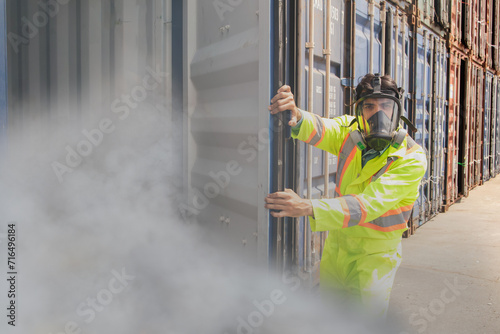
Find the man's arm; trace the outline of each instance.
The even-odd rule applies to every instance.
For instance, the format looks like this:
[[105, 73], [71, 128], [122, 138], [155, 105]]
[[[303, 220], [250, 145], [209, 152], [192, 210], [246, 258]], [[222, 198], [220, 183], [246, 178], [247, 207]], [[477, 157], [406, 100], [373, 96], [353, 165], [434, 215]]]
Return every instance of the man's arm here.
[[[329, 152], [333, 154], [338, 155], [341, 146], [349, 131], [348, 127], [354, 117], [347, 115], [332, 119], [321, 118], [320, 116], [301, 110], [296, 106], [293, 95], [289, 86], [285, 85], [280, 88], [277, 93], [272, 99], [269, 107], [270, 113], [274, 115], [287, 110], [291, 110], [291, 118], [288, 124], [292, 127], [292, 137]], [[300, 126], [296, 125], [300, 122]]]
[[302, 120], [300, 127], [292, 128], [292, 137], [298, 139], [318, 148], [324, 150], [338, 156], [341, 147], [350, 130], [349, 126], [354, 116], [345, 115], [331, 119], [323, 118], [315, 114], [306, 111], [302, 111]]

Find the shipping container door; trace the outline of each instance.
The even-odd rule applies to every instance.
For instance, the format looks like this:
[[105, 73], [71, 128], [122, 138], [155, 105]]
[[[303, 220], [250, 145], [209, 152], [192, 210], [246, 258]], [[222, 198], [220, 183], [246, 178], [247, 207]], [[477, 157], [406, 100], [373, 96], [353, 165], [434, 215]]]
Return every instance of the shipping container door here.
[[0, 0], [0, 162], [3, 156], [6, 143], [7, 117], [8, 112], [7, 111], [7, 86], [8, 88], [7, 79], [7, 35], [6, 26], [7, 22], [6, 11], [6, 4], [5, 0]]
[[[341, 82], [342, 61], [344, 57], [344, 2], [339, 0], [325, 1], [299, 1], [299, 7], [297, 20], [298, 26], [297, 92], [296, 96], [299, 107], [326, 118], [333, 118], [343, 114], [343, 98]], [[300, 154], [297, 160], [300, 161], [298, 191], [304, 198], [330, 198], [334, 197], [337, 164], [337, 157], [314, 147], [301, 142], [299, 148]], [[307, 217], [302, 217], [297, 227], [297, 263], [301, 276], [308, 279], [311, 285], [319, 284], [319, 265], [327, 232], [311, 232]]]
[[262, 265], [269, 262], [270, 246], [269, 215], [264, 206], [264, 198], [269, 189], [270, 153], [267, 149], [269, 145], [270, 117], [267, 111], [271, 93], [271, 10], [269, 1], [250, 1], [225, 3], [197, 0], [199, 1], [183, 1], [185, 17], [184, 28], [185, 51], [184, 104], [184, 143], [186, 151], [184, 179], [188, 189], [187, 202], [184, 212], [222, 237], [225, 244], [220, 245], [238, 253], [242, 260], [253, 262], [257, 259]]

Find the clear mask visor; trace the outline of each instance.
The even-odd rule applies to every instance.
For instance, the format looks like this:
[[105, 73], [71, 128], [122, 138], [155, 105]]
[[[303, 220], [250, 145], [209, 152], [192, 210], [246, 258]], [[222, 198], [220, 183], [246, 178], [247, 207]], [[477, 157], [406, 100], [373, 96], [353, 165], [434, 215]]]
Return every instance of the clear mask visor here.
[[394, 99], [387, 97], [369, 97], [359, 102], [356, 107], [360, 129], [364, 133], [365, 137], [372, 136], [392, 136], [395, 130], [397, 129], [399, 121], [399, 111], [400, 105]]

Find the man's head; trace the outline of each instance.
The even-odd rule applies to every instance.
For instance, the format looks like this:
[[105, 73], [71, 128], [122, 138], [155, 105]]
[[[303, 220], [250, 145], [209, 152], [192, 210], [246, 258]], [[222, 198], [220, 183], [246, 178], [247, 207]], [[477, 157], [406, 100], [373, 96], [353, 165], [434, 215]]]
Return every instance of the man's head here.
[[391, 77], [386, 75], [381, 77], [377, 74], [367, 74], [360, 82], [356, 88], [356, 100], [355, 104], [357, 121], [368, 146], [378, 151], [382, 150], [389, 145], [393, 138], [399, 125], [399, 120], [402, 114], [402, 109], [400, 99], [401, 95], [401, 91]]

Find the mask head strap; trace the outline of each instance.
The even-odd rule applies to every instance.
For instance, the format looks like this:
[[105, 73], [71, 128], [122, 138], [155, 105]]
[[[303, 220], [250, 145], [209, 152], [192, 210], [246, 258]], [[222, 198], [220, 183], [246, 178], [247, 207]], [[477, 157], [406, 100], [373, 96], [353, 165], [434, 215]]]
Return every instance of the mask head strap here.
[[371, 84], [373, 88], [373, 94], [380, 94], [381, 92], [381, 81], [380, 74], [377, 73], [376, 75], [375, 73]]

